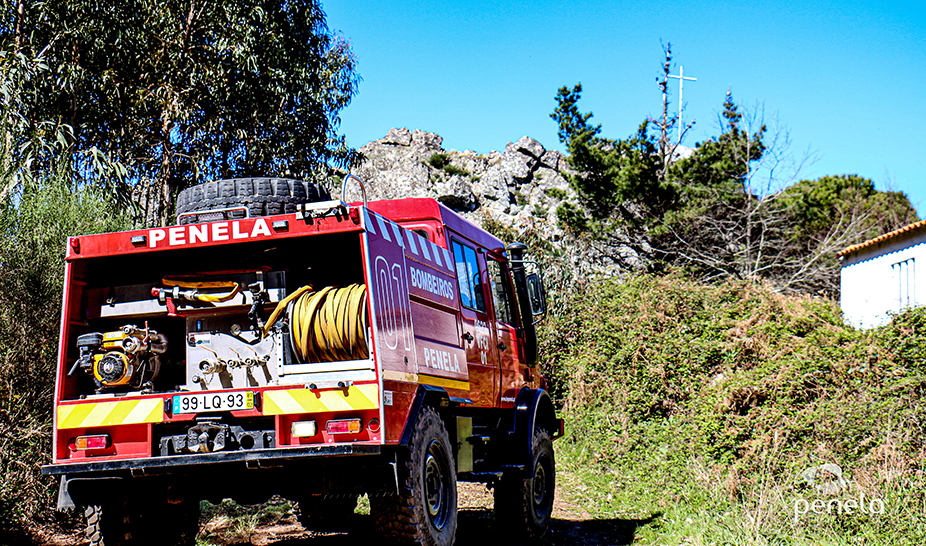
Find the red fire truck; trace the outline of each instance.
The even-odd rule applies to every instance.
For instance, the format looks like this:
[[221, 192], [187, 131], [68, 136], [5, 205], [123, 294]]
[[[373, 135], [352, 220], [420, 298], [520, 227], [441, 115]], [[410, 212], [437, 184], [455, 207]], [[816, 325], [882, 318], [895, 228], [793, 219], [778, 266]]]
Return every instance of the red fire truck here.
[[555, 483], [553, 441], [564, 430], [535, 365], [538, 353], [534, 325], [545, 310], [542, 284], [525, 257], [525, 244], [503, 242], [432, 199], [403, 199], [345, 204], [348, 176], [340, 200], [332, 200], [323, 187], [301, 181], [264, 178], [224, 180], [202, 184], [180, 193], [177, 226], [73, 237], [68, 242], [54, 414], [53, 462], [42, 473], [60, 477], [59, 508], [86, 507], [91, 545], [191, 544], [198, 528], [199, 501], [231, 498], [250, 505], [278, 495], [298, 502], [305, 527], [330, 530], [345, 523], [363, 494], [369, 495], [370, 511], [379, 533], [394, 543], [452, 545], [457, 527], [457, 481], [485, 482], [494, 488], [497, 523], [518, 540], [538, 540], [550, 523]]

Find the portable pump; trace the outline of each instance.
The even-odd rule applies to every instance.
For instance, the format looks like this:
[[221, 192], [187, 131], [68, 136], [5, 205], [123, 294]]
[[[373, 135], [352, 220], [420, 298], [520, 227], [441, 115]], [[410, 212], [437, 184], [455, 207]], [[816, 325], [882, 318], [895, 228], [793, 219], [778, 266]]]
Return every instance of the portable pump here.
[[139, 389], [150, 388], [160, 369], [159, 355], [167, 351], [167, 337], [147, 328], [140, 329], [133, 325], [126, 325], [118, 330], [104, 333], [94, 332], [78, 336], [76, 344], [80, 355], [68, 375], [73, 375], [78, 368], [93, 377], [97, 394], [102, 392], [123, 389]]

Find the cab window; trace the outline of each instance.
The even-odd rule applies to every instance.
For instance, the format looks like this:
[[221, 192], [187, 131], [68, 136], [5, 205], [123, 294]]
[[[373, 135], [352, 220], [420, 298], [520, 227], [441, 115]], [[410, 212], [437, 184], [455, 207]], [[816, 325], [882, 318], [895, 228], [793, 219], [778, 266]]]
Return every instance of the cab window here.
[[453, 239], [452, 246], [462, 306], [484, 313], [486, 310], [483, 287], [476, 253], [474, 249]]
[[508, 282], [507, 269], [499, 262], [493, 259], [487, 259], [490, 285], [497, 321], [511, 325], [513, 325], [513, 315], [511, 307], [511, 299], [509, 296], [509, 289], [510, 283]]

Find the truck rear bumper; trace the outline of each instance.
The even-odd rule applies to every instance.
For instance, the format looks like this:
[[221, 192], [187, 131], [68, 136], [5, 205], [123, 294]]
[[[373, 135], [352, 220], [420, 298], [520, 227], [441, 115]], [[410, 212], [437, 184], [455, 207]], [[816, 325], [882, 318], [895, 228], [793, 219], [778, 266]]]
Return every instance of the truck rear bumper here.
[[131, 475], [144, 475], [149, 470], [168, 469], [175, 470], [185, 467], [194, 467], [200, 465], [228, 465], [246, 468], [274, 467], [289, 461], [326, 457], [368, 456], [381, 454], [383, 446], [362, 444], [344, 444], [342, 445], [326, 445], [276, 449], [264, 449], [155, 457], [124, 459], [44, 465], [41, 469], [42, 475], [60, 475], [65, 474], [69, 476], [102, 472], [125, 471]]

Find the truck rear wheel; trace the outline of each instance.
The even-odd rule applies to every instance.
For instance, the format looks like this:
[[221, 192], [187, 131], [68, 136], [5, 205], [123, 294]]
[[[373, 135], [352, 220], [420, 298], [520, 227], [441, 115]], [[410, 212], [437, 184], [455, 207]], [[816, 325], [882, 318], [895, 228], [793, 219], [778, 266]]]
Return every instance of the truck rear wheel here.
[[299, 521], [305, 529], [323, 532], [329, 532], [344, 531], [348, 529], [349, 520], [353, 515], [357, 505], [357, 497], [352, 495], [345, 497], [333, 497], [325, 495], [303, 497], [299, 502]]
[[162, 499], [154, 502], [125, 502], [86, 507], [85, 513], [87, 520], [86, 534], [91, 546], [193, 546], [199, 527], [199, 504], [194, 501], [185, 501], [178, 504], [170, 504]]
[[455, 465], [448, 433], [441, 419], [433, 409], [425, 407], [416, 423], [407, 454], [399, 459], [399, 495], [370, 498], [371, 513], [378, 528], [388, 540], [396, 543], [429, 546], [451, 546], [454, 541], [457, 525], [457, 499]]
[[[250, 217], [264, 216], [296, 212], [295, 205], [313, 202], [330, 200], [330, 194], [325, 187], [315, 183], [283, 178], [238, 178], [202, 183], [180, 191], [177, 197], [177, 214], [223, 209], [235, 206], [246, 206]], [[180, 224], [196, 223], [196, 219], [192, 217], [181, 218]]]
[[549, 526], [551, 520], [555, 489], [555, 462], [552, 441], [547, 431], [539, 430], [534, 433], [532, 440], [530, 476], [526, 479], [521, 476], [504, 476], [496, 486], [494, 495], [496, 520], [501, 528], [510, 538], [519, 543], [538, 543]]

